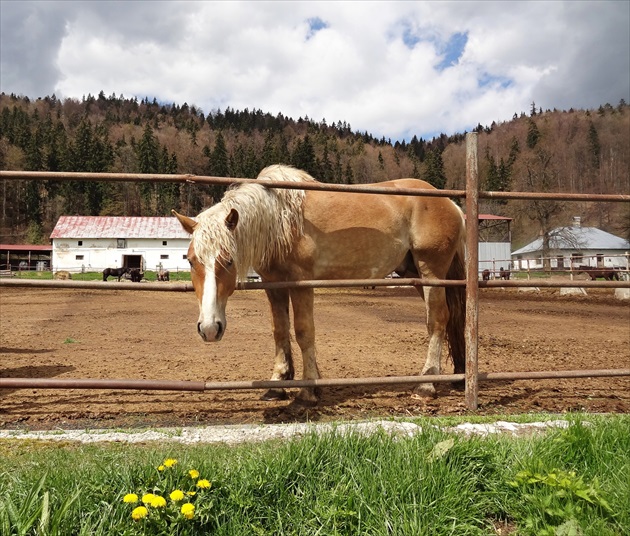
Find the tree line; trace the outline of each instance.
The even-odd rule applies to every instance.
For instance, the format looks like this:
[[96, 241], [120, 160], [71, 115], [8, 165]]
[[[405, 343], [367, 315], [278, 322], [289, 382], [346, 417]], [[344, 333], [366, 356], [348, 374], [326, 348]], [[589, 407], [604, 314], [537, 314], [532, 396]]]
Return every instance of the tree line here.
[[[53, 96], [32, 100], [24, 96], [0, 94], [0, 170], [184, 174], [254, 178], [267, 164], [286, 163], [305, 170], [321, 181], [333, 183], [365, 183], [405, 177], [421, 178], [439, 188], [464, 188], [465, 133], [449, 136], [442, 134], [428, 141], [414, 136], [409, 142], [378, 139], [366, 132], [353, 131], [349, 123], [272, 115], [259, 110], [216, 110], [205, 114], [197, 106], [159, 103], [155, 100], [101, 94], [63, 101]], [[480, 176], [483, 189], [498, 191], [522, 190], [609, 193], [627, 193], [630, 153], [628, 105], [622, 101], [618, 106], [604, 105], [597, 110], [542, 111], [533, 104], [529, 114], [522, 113], [507, 123], [479, 126]], [[223, 187], [159, 182], [123, 183], [69, 181], [2, 181], [0, 243], [45, 243], [60, 215], [97, 215], [164, 216], [173, 208], [194, 215], [222, 196]], [[525, 237], [533, 207], [519, 208], [512, 202], [488, 203], [482, 209], [515, 218], [518, 232], [521, 226]], [[623, 212], [611, 206], [597, 223], [604, 228], [623, 228]], [[549, 210], [547, 226], [561, 219], [567, 209], [563, 204]], [[588, 220], [592, 209], [581, 206], [583, 220]]]

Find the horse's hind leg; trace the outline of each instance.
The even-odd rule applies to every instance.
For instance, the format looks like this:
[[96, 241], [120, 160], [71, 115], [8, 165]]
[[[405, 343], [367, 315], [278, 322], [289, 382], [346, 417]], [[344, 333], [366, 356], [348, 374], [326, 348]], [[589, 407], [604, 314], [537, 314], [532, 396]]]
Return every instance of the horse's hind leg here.
[[[424, 298], [426, 307], [427, 321], [426, 321], [429, 338], [429, 345], [426, 361], [421, 373], [423, 375], [439, 375], [441, 368], [441, 361], [442, 349], [446, 334], [446, 328], [448, 321], [448, 310], [446, 302], [446, 296], [444, 287], [424, 287]], [[431, 383], [421, 383], [414, 389], [414, 393], [422, 396], [435, 397], [436, 393], [435, 386]], [[418, 289], [420, 293], [422, 289]]]
[[[266, 293], [270, 303], [272, 316], [272, 325], [275, 344], [275, 354], [274, 367], [271, 380], [290, 380], [294, 378], [294, 368], [291, 350], [290, 331], [289, 304], [289, 289], [267, 289]], [[270, 389], [262, 395], [262, 400], [277, 400], [286, 398], [286, 391], [283, 389]]]
[[[314, 293], [313, 289], [303, 288], [295, 288], [291, 290], [291, 300], [293, 308], [296, 340], [301, 349], [303, 360], [303, 379], [320, 379], [320, 374], [316, 361], [315, 346], [314, 305]], [[297, 399], [308, 404], [315, 404], [318, 400], [319, 389], [312, 387], [305, 387], [298, 392]]]

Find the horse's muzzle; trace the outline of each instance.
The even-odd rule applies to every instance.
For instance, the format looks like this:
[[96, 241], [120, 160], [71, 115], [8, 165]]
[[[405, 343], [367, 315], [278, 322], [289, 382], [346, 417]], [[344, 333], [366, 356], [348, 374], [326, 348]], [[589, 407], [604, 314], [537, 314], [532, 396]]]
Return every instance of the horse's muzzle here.
[[197, 325], [197, 330], [202, 339], [206, 342], [216, 342], [220, 341], [224, 333], [225, 329], [224, 325], [219, 321], [217, 321], [211, 325], [213, 329], [205, 329], [200, 321]]

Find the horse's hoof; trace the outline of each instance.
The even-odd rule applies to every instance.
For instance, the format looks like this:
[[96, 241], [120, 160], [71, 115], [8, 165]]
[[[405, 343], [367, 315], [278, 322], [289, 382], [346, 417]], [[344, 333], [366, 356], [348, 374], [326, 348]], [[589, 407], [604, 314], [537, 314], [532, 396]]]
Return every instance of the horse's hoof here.
[[428, 383], [422, 383], [417, 386], [413, 391], [411, 396], [415, 399], [423, 400], [431, 398], [437, 398], [437, 392], [435, 388], [432, 384]]
[[465, 390], [465, 381], [461, 380], [457, 381], [455, 381], [451, 382], [451, 387], [456, 390], [461, 391]]
[[318, 389], [304, 388], [298, 392], [295, 401], [298, 403], [307, 406], [315, 406], [319, 400], [319, 396]]
[[261, 396], [261, 400], [265, 401], [286, 400], [288, 395], [284, 389], [270, 389]]

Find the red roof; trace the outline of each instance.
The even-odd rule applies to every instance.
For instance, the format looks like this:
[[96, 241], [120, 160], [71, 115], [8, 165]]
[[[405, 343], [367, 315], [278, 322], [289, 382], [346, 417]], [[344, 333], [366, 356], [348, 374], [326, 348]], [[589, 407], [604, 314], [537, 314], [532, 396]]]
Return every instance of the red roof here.
[[52, 246], [48, 245], [35, 245], [13, 244], [0, 244], [0, 250], [21, 251], [52, 251]]
[[51, 234], [50, 239], [61, 239], [66, 238], [77, 239], [100, 238], [135, 238], [184, 239], [189, 238], [189, 236], [175, 217], [108, 217], [86, 216], [61, 216]]
[[512, 218], [507, 217], [488, 214], [478, 214], [478, 219], [481, 220], [497, 220], [508, 221], [512, 221]]

